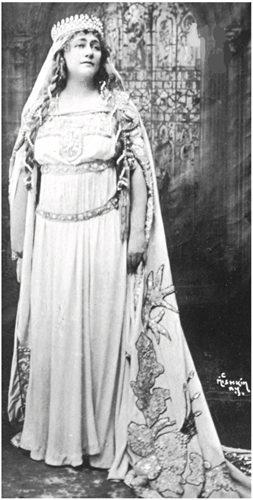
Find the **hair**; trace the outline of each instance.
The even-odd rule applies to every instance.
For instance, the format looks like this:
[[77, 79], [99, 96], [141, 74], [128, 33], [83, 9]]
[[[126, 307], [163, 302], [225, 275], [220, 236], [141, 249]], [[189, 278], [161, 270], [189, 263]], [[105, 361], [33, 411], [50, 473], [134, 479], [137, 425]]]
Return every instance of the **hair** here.
[[[68, 77], [67, 70], [67, 66], [64, 57], [65, 52], [69, 50], [69, 42], [79, 33], [87, 33], [86, 29], [85, 31], [77, 32], [72, 35], [61, 49], [57, 51], [54, 57], [54, 61], [52, 73], [50, 80], [51, 80], [40, 101], [35, 108], [29, 114], [26, 121], [26, 132], [24, 136], [25, 148], [26, 155], [25, 158], [25, 169], [28, 174], [26, 185], [28, 191], [31, 187], [31, 179], [30, 172], [32, 171], [34, 164], [34, 146], [38, 131], [40, 127], [44, 122], [48, 114], [51, 99], [60, 94], [66, 86]], [[111, 90], [117, 86], [117, 79], [115, 74], [109, 74], [106, 68], [106, 63], [110, 55], [110, 51], [101, 37], [98, 32], [94, 31], [93, 33], [99, 40], [101, 48], [101, 57], [100, 66], [98, 71], [94, 78], [95, 87], [99, 89], [102, 83], [105, 82], [108, 89]], [[16, 146], [14, 150], [18, 150]]]

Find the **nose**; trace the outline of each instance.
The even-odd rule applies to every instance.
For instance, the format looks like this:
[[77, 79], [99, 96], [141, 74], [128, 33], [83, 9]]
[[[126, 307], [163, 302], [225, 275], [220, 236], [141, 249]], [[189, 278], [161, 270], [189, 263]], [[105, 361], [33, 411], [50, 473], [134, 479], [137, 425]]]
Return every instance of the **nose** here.
[[93, 57], [93, 50], [90, 44], [87, 44], [84, 49], [84, 55], [90, 58]]

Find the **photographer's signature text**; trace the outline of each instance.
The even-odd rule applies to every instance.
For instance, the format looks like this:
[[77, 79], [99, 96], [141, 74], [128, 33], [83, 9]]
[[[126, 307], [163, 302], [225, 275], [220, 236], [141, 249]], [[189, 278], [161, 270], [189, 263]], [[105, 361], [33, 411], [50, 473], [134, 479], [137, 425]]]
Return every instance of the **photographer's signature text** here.
[[229, 391], [233, 392], [238, 396], [245, 396], [249, 395], [251, 391], [250, 390], [246, 381], [244, 381], [242, 377], [238, 380], [229, 380], [226, 376], [225, 371], [218, 376], [217, 380], [217, 384], [224, 388], [226, 387]]

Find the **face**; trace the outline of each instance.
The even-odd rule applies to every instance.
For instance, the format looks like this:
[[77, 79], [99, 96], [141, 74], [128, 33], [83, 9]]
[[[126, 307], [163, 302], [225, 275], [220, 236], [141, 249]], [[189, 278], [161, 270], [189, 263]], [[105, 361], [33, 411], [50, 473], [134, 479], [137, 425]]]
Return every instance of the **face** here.
[[65, 52], [64, 55], [68, 71], [68, 75], [71, 77], [85, 78], [91, 78], [95, 76], [98, 71], [100, 66], [101, 56], [102, 55], [100, 42], [98, 38], [91, 33], [79, 33], [71, 39]]

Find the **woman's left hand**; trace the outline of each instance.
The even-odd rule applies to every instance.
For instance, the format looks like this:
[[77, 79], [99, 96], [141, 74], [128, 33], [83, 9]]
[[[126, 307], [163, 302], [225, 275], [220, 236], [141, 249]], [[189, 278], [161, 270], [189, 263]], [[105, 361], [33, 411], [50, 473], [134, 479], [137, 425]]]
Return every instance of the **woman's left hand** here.
[[140, 262], [146, 263], [147, 257], [147, 245], [144, 232], [143, 230], [141, 231], [135, 231], [130, 233], [128, 244], [127, 265], [127, 270], [129, 274], [135, 273]]

